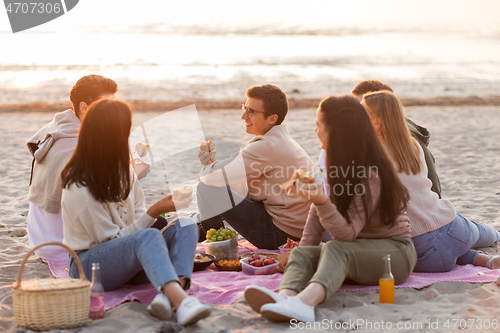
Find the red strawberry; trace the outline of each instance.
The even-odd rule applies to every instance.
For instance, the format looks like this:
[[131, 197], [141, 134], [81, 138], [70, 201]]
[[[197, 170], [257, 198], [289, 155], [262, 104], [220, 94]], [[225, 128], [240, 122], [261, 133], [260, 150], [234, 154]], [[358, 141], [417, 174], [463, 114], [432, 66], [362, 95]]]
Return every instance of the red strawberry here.
[[271, 265], [275, 263], [275, 260], [271, 258], [265, 258], [263, 262], [264, 264], [264, 266], [269, 265]]
[[262, 267], [264, 265], [262, 260], [256, 260], [252, 262], [251, 265], [255, 267]]

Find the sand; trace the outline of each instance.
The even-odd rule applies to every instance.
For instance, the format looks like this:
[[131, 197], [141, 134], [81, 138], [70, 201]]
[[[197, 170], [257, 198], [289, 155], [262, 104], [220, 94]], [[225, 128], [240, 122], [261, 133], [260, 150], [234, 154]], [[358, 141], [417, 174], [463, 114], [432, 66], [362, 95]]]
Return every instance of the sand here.
[[[435, 156], [445, 198], [450, 199], [460, 213], [467, 217], [488, 223], [498, 228], [500, 223], [500, 111], [498, 107], [466, 106], [442, 107], [406, 107], [407, 116], [430, 130], [432, 136], [430, 147]], [[349, 292], [338, 292], [317, 309], [317, 320], [327, 325], [320, 328], [341, 332], [372, 332], [382, 331], [405, 332], [433, 332], [458, 331], [458, 319], [475, 319], [466, 322], [468, 330], [473, 325], [473, 331], [499, 331], [492, 329], [478, 329], [479, 318], [485, 323], [497, 319], [497, 310], [500, 306], [500, 289], [495, 283], [482, 285], [459, 282], [440, 282], [422, 290], [396, 289], [396, 305], [379, 304], [377, 291]], [[27, 236], [17, 237], [14, 233], [21, 235], [26, 228], [26, 217], [28, 210], [27, 194], [31, 161], [24, 142], [38, 129], [53, 118], [51, 113], [17, 113], [1, 112], [0, 121], [2, 167], [0, 174], [0, 331], [21, 331], [14, 318], [10, 285], [16, 278], [20, 262], [29, 249]], [[93, 322], [89, 320], [85, 326], [64, 332], [170, 332], [183, 330], [183, 332], [265, 332], [310, 331], [307, 327], [285, 323], [270, 323], [256, 314], [241, 299], [232, 305], [214, 306], [212, 316], [188, 328], [183, 328], [173, 323], [164, 323], [148, 314], [145, 305], [135, 302], [123, 304], [108, 311], [104, 319]], [[251, 137], [244, 133], [238, 110], [233, 111], [201, 112], [200, 116], [206, 136], [214, 141], [226, 141], [241, 146]], [[316, 162], [319, 154], [319, 144], [314, 132], [314, 109], [300, 110], [290, 112], [286, 122], [293, 136]], [[147, 195], [147, 205], [151, 204], [167, 191], [160, 168], [155, 168], [142, 184]], [[51, 276], [48, 267], [33, 255], [25, 268], [24, 279], [43, 278]], [[137, 125], [160, 114], [152, 112], [135, 114], [133, 121]], [[180, 176], [194, 178], [192, 170], [179, 168]], [[230, 152], [226, 152], [221, 148], [221, 156]], [[393, 329], [388, 329], [389, 322]]]

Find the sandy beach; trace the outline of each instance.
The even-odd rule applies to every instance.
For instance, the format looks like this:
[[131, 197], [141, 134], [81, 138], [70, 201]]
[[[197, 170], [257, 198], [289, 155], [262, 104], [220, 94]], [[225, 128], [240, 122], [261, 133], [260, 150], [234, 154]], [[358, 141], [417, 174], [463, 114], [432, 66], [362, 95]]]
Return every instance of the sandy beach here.
[[[498, 106], [481, 106], [406, 107], [407, 117], [429, 129], [431, 136], [430, 148], [435, 156], [443, 190], [443, 196], [453, 202], [458, 212], [471, 219], [485, 222], [495, 227], [500, 228], [500, 110]], [[317, 308], [317, 321], [327, 320], [333, 323], [329, 330], [341, 332], [354, 331], [353, 327], [336, 329], [334, 324], [360, 320], [371, 321], [374, 327], [359, 325], [355, 332], [436, 332], [459, 331], [456, 322], [460, 319], [474, 319], [475, 325], [470, 331], [494, 332], [498, 329], [478, 329], [477, 322], [499, 320], [500, 290], [496, 284], [473, 284], [462, 282], [440, 282], [421, 290], [407, 289], [396, 289], [396, 305], [378, 304], [378, 291], [339, 292]], [[0, 169], [0, 322], [0, 331], [25, 332], [16, 324], [12, 307], [11, 283], [15, 280], [21, 262], [29, 247], [25, 233], [28, 208], [27, 196], [31, 160], [24, 142], [37, 130], [52, 119], [53, 114], [48, 112], [1, 112], [0, 121], [2, 167]], [[305, 331], [301, 327], [283, 323], [270, 323], [248, 308], [243, 298], [231, 305], [213, 306], [213, 315], [191, 327], [183, 328], [173, 323], [164, 323], [148, 314], [145, 305], [135, 302], [126, 303], [107, 311], [104, 320], [88, 321], [83, 327], [63, 332], [272, 332]], [[230, 142], [241, 147], [251, 137], [244, 132], [238, 109], [232, 111], [200, 111], [200, 117], [206, 137], [216, 141]], [[286, 123], [295, 139], [316, 162], [319, 154], [319, 145], [314, 130], [314, 109], [294, 108], [288, 115]], [[149, 206], [167, 190], [161, 172], [154, 169], [142, 183]], [[51, 276], [48, 266], [33, 255], [25, 268], [24, 279], [46, 278]], [[134, 125], [138, 125], [161, 114], [165, 109], [155, 112], [134, 114]], [[382, 322], [394, 324], [393, 330], [374, 328]], [[190, 170], [179, 168], [180, 176], [191, 177]], [[394, 329], [399, 322], [401, 329]], [[487, 251], [494, 252], [496, 247]]]
[[[277, 84], [287, 94], [291, 110], [285, 122], [292, 136], [317, 163], [321, 145], [315, 133], [315, 110], [320, 99], [328, 95], [349, 93], [360, 80], [375, 79], [390, 84], [404, 105], [408, 117], [431, 132], [430, 149], [436, 159], [436, 167], [441, 181], [443, 198], [451, 200], [458, 212], [472, 220], [485, 222], [500, 230], [500, 30], [499, 0], [470, 0], [405, 2], [396, 0], [362, 1], [281, 0], [246, 3], [224, 0], [165, 1], [153, 0], [141, 3], [123, 0], [82, 1], [70, 12], [26, 31], [12, 33], [7, 14], [0, 21], [1, 55], [0, 62], [0, 332], [29, 332], [17, 325], [14, 314], [11, 287], [29, 247], [27, 229], [28, 199], [31, 159], [25, 143], [39, 129], [53, 119], [53, 114], [71, 108], [68, 93], [78, 79], [88, 74], [98, 74], [114, 79], [118, 84], [117, 98], [130, 102], [135, 110], [133, 127], [140, 138], [144, 131], [138, 126], [148, 123], [158, 125], [146, 135], [160, 144], [183, 141], [165, 132], [160, 116], [169, 111], [195, 104], [205, 138], [217, 143], [217, 158], [221, 159], [243, 147], [251, 137], [245, 131], [240, 115], [247, 88], [265, 83]], [[163, 322], [148, 314], [145, 303], [127, 302], [108, 310], [102, 320], [90, 321], [80, 328], [51, 332], [264, 332], [268, 333], [325, 331], [336, 332], [457, 332], [464, 329], [475, 332], [500, 332], [500, 281], [483, 284], [445, 280], [419, 290], [410, 288], [396, 289], [394, 305], [380, 304], [378, 290], [339, 292], [316, 309], [316, 320], [327, 325], [311, 329], [303, 325], [270, 322], [255, 314], [241, 297], [232, 304], [212, 306], [212, 315], [185, 329], [173, 322]], [[156, 161], [147, 177], [141, 181], [148, 207], [171, 190], [169, 186], [196, 185], [200, 164], [193, 151], [199, 148], [197, 142], [191, 150], [170, 156], [155, 155]], [[49, 267], [36, 256], [31, 256], [24, 270], [23, 280], [51, 278]], [[483, 251], [500, 254], [500, 242]], [[172, 130], [184, 131], [191, 140], [195, 136], [183, 125]], [[196, 201], [180, 214], [196, 211]]]

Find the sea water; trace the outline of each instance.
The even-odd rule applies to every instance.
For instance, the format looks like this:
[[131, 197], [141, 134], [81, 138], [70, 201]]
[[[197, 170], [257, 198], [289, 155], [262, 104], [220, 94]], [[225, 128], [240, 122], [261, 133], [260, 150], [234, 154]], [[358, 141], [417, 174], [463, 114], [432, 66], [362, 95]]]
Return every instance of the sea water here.
[[[118, 99], [155, 101], [214, 100], [243, 100], [246, 87], [267, 82], [278, 84], [293, 98], [321, 98], [330, 94], [349, 93], [357, 81], [376, 78], [391, 84], [398, 96], [422, 98], [440, 96], [497, 95], [500, 84], [500, 20], [496, 17], [500, 10], [500, 0], [402, 2], [393, 0], [367, 1], [306, 1], [295, 0], [266, 2], [220, 1], [213, 0], [184, 2], [152, 0], [145, 2], [109, 0], [105, 1], [89, 0], [81, 3], [66, 15], [36, 28], [17, 34], [0, 34], [0, 104], [40, 102], [68, 102], [68, 90], [82, 76], [93, 73], [105, 75], [116, 80], [119, 86]], [[8, 30], [8, 22], [1, 22], [0, 29]]]

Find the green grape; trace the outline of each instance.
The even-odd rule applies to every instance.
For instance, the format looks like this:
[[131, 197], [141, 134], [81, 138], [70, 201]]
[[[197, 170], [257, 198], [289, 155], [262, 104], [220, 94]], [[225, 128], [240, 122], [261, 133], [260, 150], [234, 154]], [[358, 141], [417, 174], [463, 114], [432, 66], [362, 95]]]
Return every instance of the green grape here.
[[220, 227], [222, 228], [216, 229], [212, 228], [207, 231], [206, 236], [207, 242], [215, 242], [220, 241], [229, 240], [233, 238], [237, 235], [236, 231], [226, 228]]

